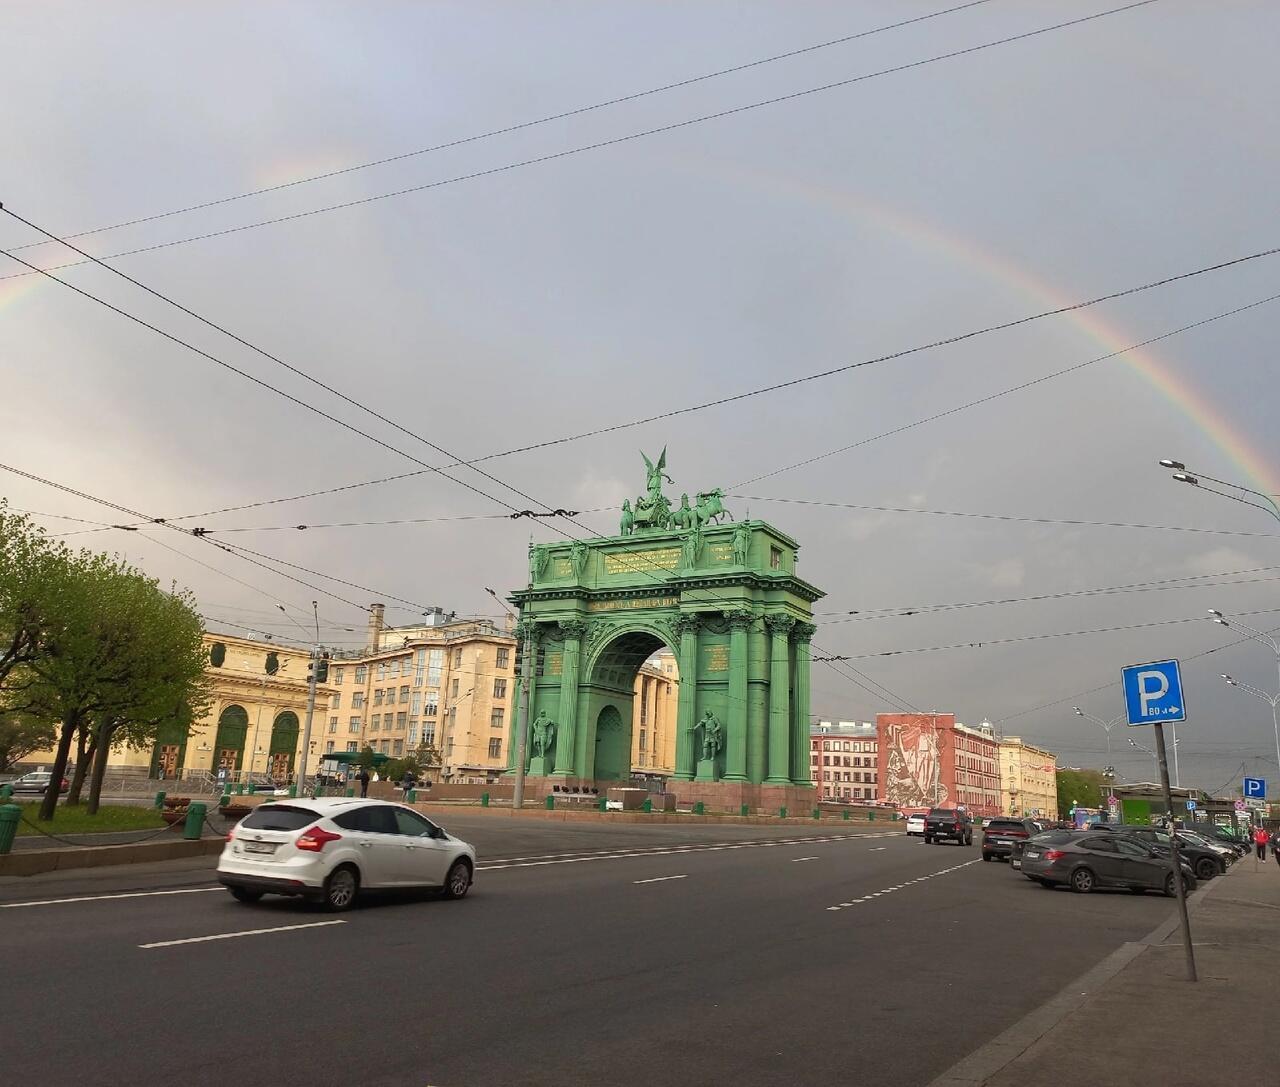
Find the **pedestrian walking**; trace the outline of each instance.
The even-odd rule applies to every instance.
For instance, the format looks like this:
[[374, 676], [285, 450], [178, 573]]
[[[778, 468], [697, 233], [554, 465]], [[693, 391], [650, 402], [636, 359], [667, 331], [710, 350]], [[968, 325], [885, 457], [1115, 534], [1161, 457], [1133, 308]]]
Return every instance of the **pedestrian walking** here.
[[367, 798], [368, 790], [370, 779], [367, 768], [362, 767], [358, 775], [358, 779], [360, 786], [360, 794], [361, 798]]
[[1253, 839], [1256, 849], [1256, 856], [1258, 860], [1266, 860], [1266, 850], [1270, 837], [1265, 828], [1260, 825], [1253, 831]]

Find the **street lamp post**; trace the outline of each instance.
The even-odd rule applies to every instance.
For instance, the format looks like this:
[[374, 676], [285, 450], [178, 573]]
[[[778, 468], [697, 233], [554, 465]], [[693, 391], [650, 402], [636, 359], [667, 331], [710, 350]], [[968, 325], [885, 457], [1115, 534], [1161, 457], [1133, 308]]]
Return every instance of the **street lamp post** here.
[[1226, 674], [1222, 674], [1222, 678], [1231, 686], [1236, 687], [1258, 698], [1271, 706], [1273, 717], [1273, 728], [1276, 734], [1277, 750], [1280, 753], [1280, 713], [1277, 708], [1280, 704], [1280, 692], [1274, 695], [1269, 694], [1247, 683], [1241, 682]]
[[[1184, 463], [1170, 459], [1162, 459], [1159, 463], [1162, 467], [1173, 470], [1172, 478], [1177, 481], [1197, 488], [1262, 510], [1280, 521], [1280, 507], [1272, 496], [1237, 483], [1221, 480], [1201, 472], [1189, 471]], [[1227, 490], [1221, 490], [1207, 484], [1215, 484]]]
[[[1275, 638], [1215, 609], [1210, 609], [1209, 613], [1216, 623], [1230, 629], [1238, 629], [1250, 639], [1265, 645], [1276, 655], [1278, 679], [1280, 679], [1280, 642]], [[1277, 699], [1280, 699], [1280, 693], [1274, 698], [1247, 684], [1241, 684], [1223, 673], [1223, 677], [1231, 686], [1237, 686], [1270, 703], [1272, 707], [1276, 743], [1277, 761], [1280, 762], [1280, 721], [1277, 717]]]
[[1077, 706], [1073, 709], [1077, 715], [1097, 725], [1103, 729], [1106, 735], [1107, 749], [1107, 764], [1109, 768], [1112, 764], [1111, 731], [1116, 725], [1125, 719], [1125, 715], [1121, 714], [1108, 721], [1104, 720], [1085, 711]]

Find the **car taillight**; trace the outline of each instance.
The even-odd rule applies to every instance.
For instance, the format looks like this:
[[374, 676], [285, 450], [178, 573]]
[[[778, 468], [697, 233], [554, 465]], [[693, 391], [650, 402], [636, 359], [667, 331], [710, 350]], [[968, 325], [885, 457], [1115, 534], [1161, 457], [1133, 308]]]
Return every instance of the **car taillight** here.
[[1060, 850], [1048, 850], [1043, 855], [1043, 859], [1047, 861], [1055, 861], [1067, 855], [1065, 852]]
[[328, 842], [340, 840], [342, 836], [319, 827], [315, 827], [307, 831], [294, 842], [295, 846], [298, 850], [320, 852]]
[[234, 827], [226, 832], [225, 840], [229, 842], [234, 839]]

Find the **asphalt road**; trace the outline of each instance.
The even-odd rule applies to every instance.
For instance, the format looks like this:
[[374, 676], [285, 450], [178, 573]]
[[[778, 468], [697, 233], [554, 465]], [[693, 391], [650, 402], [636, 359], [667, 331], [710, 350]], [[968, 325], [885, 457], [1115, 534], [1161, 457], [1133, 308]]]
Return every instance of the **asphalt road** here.
[[236, 1084], [240, 1087], [287, 1082], [438, 1085], [719, 1085], [860, 1083], [921, 1086], [1128, 940], [1141, 938], [1173, 908], [1161, 897], [1045, 891], [1000, 864], [982, 864], [977, 847], [928, 846], [895, 830], [859, 835], [832, 828], [575, 826], [459, 815], [445, 823], [481, 851], [476, 886], [461, 903], [422, 896], [379, 898], [337, 918], [299, 902], [269, 899], [247, 908], [211, 886], [208, 866], [159, 866], [0, 886], [0, 945], [7, 976], [22, 979], [21, 998], [10, 1002], [3, 1067], [11, 1082]]

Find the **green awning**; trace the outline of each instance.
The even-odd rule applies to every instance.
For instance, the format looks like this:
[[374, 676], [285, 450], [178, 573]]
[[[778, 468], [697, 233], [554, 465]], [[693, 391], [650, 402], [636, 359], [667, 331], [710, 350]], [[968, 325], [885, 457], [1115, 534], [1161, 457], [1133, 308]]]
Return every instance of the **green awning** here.
[[[361, 752], [332, 752], [321, 755], [321, 762], [333, 762], [342, 765], [350, 765], [361, 761]], [[372, 752], [372, 761], [374, 765], [379, 765], [390, 761], [391, 756], [382, 753]]]

